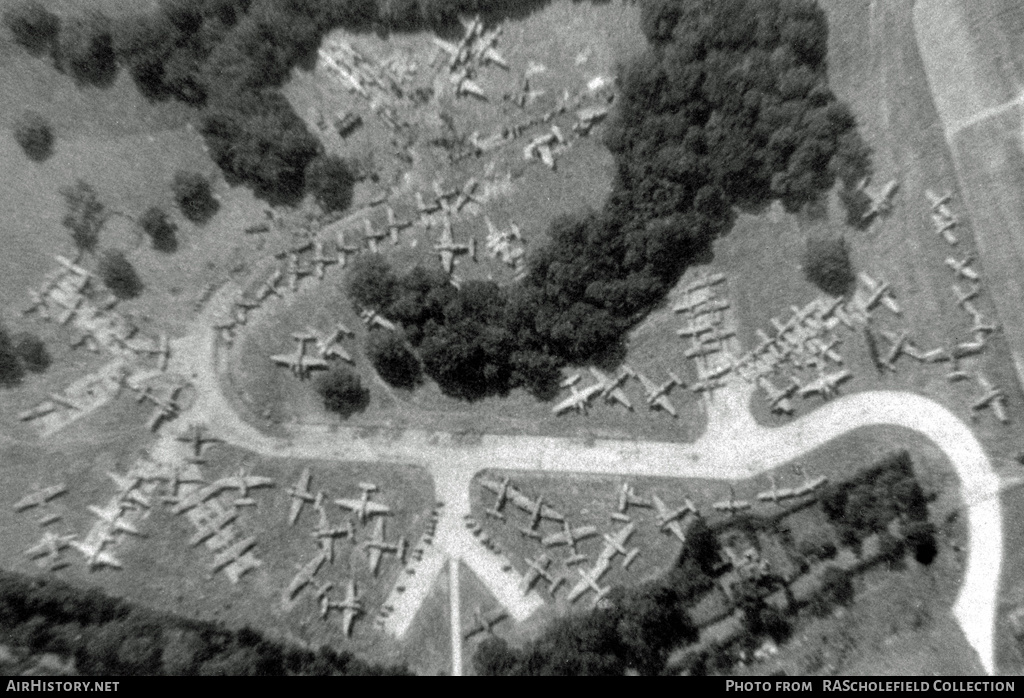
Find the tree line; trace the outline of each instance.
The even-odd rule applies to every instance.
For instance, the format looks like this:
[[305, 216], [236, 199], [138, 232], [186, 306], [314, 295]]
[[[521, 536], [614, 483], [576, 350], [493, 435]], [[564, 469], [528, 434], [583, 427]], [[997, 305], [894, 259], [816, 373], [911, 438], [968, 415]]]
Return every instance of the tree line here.
[[193, 620], [149, 609], [109, 596], [97, 588], [80, 589], [60, 581], [36, 579], [0, 570], [0, 626], [7, 644], [37, 653], [50, 652], [75, 660], [75, 670], [82, 675], [216, 675], [231, 676], [254, 675], [408, 675], [408, 668], [367, 663], [346, 652], [338, 652], [326, 646], [314, 651], [283, 643], [248, 627], [235, 630], [219, 624]]

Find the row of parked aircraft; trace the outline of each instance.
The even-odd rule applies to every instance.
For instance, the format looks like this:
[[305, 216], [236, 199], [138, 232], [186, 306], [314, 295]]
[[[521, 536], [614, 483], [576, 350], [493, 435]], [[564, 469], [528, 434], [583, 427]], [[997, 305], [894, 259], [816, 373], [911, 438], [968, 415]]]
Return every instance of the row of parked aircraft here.
[[[339, 321], [332, 330], [324, 335], [309, 327], [302, 332], [293, 333], [291, 337], [296, 343], [295, 353], [270, 355], [270, 359], [276, 364], [286, 367], [301, 380], [307, 378], [312, 370], [324, 370], [330, 367], [330, 360], [337, 358], [353, 364], [353, 357], [340, 343], [343, 337], [355, 334]], [[313, 352], [309, 353], [306, 348], [310, 343], [313, 347]]]

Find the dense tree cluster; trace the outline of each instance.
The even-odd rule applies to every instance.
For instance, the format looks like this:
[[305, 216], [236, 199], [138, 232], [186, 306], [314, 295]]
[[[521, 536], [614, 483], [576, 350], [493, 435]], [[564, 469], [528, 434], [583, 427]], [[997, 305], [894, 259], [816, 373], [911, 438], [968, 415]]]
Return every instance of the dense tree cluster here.
[[37, 112], [31, 111], [24, 111], [16, 120], [14, 126], [14, 136], [16, 141], [30, 159], [37, 162], [47, 159], [53, 152], [54, 137], [52, 127], [47, 119]]
[[3, 14], [3, 23], [12, 33], [16, 41], [33, 54], [38, 54], [54, 50], [59, 33], [61, 23], [59, 17], [45, 8], [38, 0], [26, 0], [6, 10]]
[[0, 386], [8, 387], [18, 384], [24, 376], [25, 369], [21, 361], [15, 344], [6, 327], [0, 324]]
[[326, 409], [346, 418], [357, 412], [364, 410], [369, 404], [369, 391], [362, 385], [358, 375], [341, 366], [336, 366], [329, 369], [318, 381], [316, 386]]
[[117, 64], [113, 44], [113, 33], [110, 20], [100, 12], [89, 12], [83, 15], [72, 17], [62, 23], [57, 48], [57, 62], [77, 83], [98, 86], [110, 85], [116, 76]]
[[411, 389], [421, 381], [422, 367], [419, 360], [398, 333], [387, 331], [375, 331], [370, 332], [367, 343], [367, 355], [377, 372], [388, 384], [400, 388]]
[[873, 533], [883, 533], [894, 520], [900, 521], [907, 544], [921, 562], [931, 562], [937, 551], [934, 525], [928, 521], [927, 500], [913, 472], [911, 457], [907, 451], [901, 450], [886, 457], [870, 468], [847, 480], [826, 485], [821, 494], [820, 500], [823, 511], [837, 528], [844, 542], [856, 544]]
[[92, 251], [98, 243], [100, 230], [105, 222], [108, 214], [104, 205], [99, 201], [97, 192], [92, 186], [82, 180], [77, 180], [75, 184], [61, 189], [60, 192], [65, 200], [67, 212], [61, 223], [70, 230], [74, 243], [79, 250], [86, 251]]
[[316, 652], [280, 643], [248, 627], [234, 631], [217, 624], [191, 620], [143, 608], [109, 596], [97, 589], [81, 590], [61, 582], [38, 580], [7, 572], [0, 572], [0, 626], [7, 644], [37, 652], [52, 652], [75, 659], [75, 668], [81, 675], [232, 675], [396, 675], [409, 673], [405, 667], [368, 664], [345, 652], [340, 653], [325, 646]]
[[350, 205], [356, 180], [355, 168], [347, 161], [335, 155], [321, 154], [311, 160], [305, 171], [305, 180], [306, 190], [310, 192], [325, 211], [330, 212], [346, 210]]
[[182, 214], [189, 220], [195, 223], [203, 223], [215, 214], [219, 205], [212, 193], [211, 185], [208, 179], [198, 172], [181, 170], [176, 172], [172, 181], [172, 189], [175, 200]]
[[103, 282], [115, 296], [121, 299], [128, 299], [136, 297], [142, 292], [144, 286], [136, 271], [122, 251], [110, 248], [99, 255], [97, 268], [99, 276]]
[[21, 333], [14, 338], [14, 349], [23, 366], [29, 371], [35, 373], [40, 373], [46, 370], [53, 361], [42, 339], [36, 335], [29, 333]]
[[849, 605], [853, 601], [854, 595], [853, 581], [849, 572], [836, 566], [827, 566], [822, 575], [820, 589], [812, 599], [810, 603], [810, 609], [813, 614], [820, 617], [824, 617], [836, 607]]
[[473, 659], [477, 672], [482, 675], [622, 675], [628, 667], [646, 675], [660, 672], [669, 651], [680, 644], [697, 640], [697, 633], [672, 587], [655, 582], [632, 588], [616, 588], [610, 596], [608, 606], [558, 619], [551, 624], [540, 638], [519, 649], [513, 648], [499, 638], [489, 638], [481, 643]]
[[149, 238], [154, 249], [168, 253], [173, 252], [177, 249], [176, 226], [168, 217], [167, 213], [160, 207], [154, 206], [147, 209], [139, 219], [139, 225]]
[[844, 295], [851, 290], [856, 280], [847, 245], [843, 237], [819, 237], [815, 236], [808, 239], [802, 262], [803, 269], [807, 279], [825, 293], [834, 296]]

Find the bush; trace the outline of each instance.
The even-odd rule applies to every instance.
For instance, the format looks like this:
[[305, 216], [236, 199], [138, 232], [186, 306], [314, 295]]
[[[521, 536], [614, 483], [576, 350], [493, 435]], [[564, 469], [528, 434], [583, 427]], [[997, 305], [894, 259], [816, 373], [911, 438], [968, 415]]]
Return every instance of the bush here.
[[395, 387], [410, 389], [416, 386], [422, 379], [422, 368], [418, 359], [398, 333], [374, 330], [370, 332], [367, 347], [367, 354], [374, 367], [384, 381]]
[[16, 42], [20, 44], [33, 54], [39, 54], [53, 50], [60, 28], [60, 20], [57, 15], [45, 9], [41, 3], [36, 0], [27, 0], [4, 12], [3, 21], [14, 37]]
[[135, 270], [121, 250], [107, 250], [100, 256], [98, 264], [98, 272], [101, 279], [114, 295], [121, 299], [133, 298], [139, 295], [144, 287]]
[[44, 342], [37, 336], [26, 332], [17, 337], [14, 343], [14, 349], [24, 366], [31, 372], [38, 373], [45, 371], [52, 361]]
[[165, 211], [159, 207], [154, 206], [147, 209], [139, 219], [139, 225], [150, 239], [153, 248], [159, 251], [169, 253], [177, 250], [176, 227], [169, 219]]
[[383, 313], [390, 304], [395, 300], [398, 288], [397, 279], [386, 259], [381, 254], [360, 254], [353, 260], [348, 275], [347, 288], [350, 299], [359, 307], [372, 309]]
[[79, 250], [86, 251], [91, 251], [96, 247], [99, 237], [99, 232], [107, 217], [104, 205], [99, 202], [97, 194], [94, 188], [82, 180], [77, 180], [73, 186], [61, 188], [60, 192], [65, 200], [68, 211], [62, 221], [63, 225], [70, 229], [74, 243]]
[[369, 391], [361, 385], [359, 376], [342, 367], [333, 367], [318, 382], [317, 389], [322, 398], [326, 409], [346, 418], [357, 412], [363, 411], [369, 403]]
[[808, 240], [802, 263], [806, 279], [831, 296], [841, 296], [850, 291], [856, 280], [845, 239], [838, 237], [824, 238], [813, 237]]
[[14, 136], [16, 141], [31, 160], [40, 162], [48, 158], [53, 152], [54, 137], [51, 125], [41, 114], [33, 111], [26, 111], [15, 121], [14, 130]]
[[213, 197], [210, 183], [207, 178], [197, 172], [187, 171], [178, 171], [175, 175], [172, 183], [172, 187], [175, 200], [182, 213], [186, 218], [194, 223], [200, 224], [209, 220], [216, 212], [219, 207], [217, 200]]
[[852, 602], [854, 595], [853, 583], [848, 572], [838, 567], [830, 566], [823, 572], [821, 580], [821, 587], [811, 603], [811, 612], [822, 618], [838, 605], [847, 605]]
[[936, 528], [930, 521], [915, 521], [905, 525], [904, 532], [906, 543], [913, 552], [917, 562], [926, 565], [931, 565], [938, 553], [938, 548], [935, 534]]
[[305, 171], [305, 190], [311, 194], [326, 212], [342, 211], [348, 208], [351, 202], [355, 180], [354, 169], [344, 160], [334, 155], [321, 154], [311, 160]]
[[91, 12], [86, 15], [74, 18], [65, 23], [61, 32], [59, 46], [59, 63], [77, 83], [98, 86], [106, 86], [111, 84], [116, 76], [117, 65], [113, 45], [113, 40], [109, 18], [98, 12]]
[[14, 344], [6, 328], [0, 325], [0, 386], [10, 387], [19, 383], [24, 375], [24, 369], [20, 360]]

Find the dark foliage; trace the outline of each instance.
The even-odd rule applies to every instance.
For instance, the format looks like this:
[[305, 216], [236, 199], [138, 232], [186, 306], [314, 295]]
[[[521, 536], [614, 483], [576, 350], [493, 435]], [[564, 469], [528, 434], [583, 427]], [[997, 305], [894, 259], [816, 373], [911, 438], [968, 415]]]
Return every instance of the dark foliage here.
[[68, 72], [77, 83], [102, 87], [112, 84], [116, 76], [117, 62], [113, 47], [113, 37], [110, 20], [100, 12], [91, 12], [84, 15], [72, 18], [66, 21], [61, 28], [58, 50], [58, 61], [62, 68]]
[[161, 252], [170, 253], [176, 251], [178, 244], [176, 235], [177, 227], [168, 217], [166, 212], [162, 208], [154, 206], [146, 210], [139, 219], [139, 225], [149, 238], [154, 249]]
[[10, 387], [19, 383], [24, 376], [24, 369], [15, 346], [6, 328], [0, 325], [0, 386]]
[[305, 172], [305, 187], [314, 197], [324, 210], [329, 212], [342, 211], [348, 208], [351, 202], [354, 187], [356, 180], [353, 167], [346, 161], [334, 155], [320, 154], [309, 162]]
[[82, 590], [60, 582], [35, 579], [0, 571], [0, 630], [9, 644], [20, 645], [37, 652], [53, 652], [65, 658], [74, 656], [76, 669], [85, 676], [162, 675], [334, 675], [408, 675], [406, 667], [368, 664], [346, 653], [323, 647], [317, 652], [282, 644], [246, 627], [235, 632], [217, 624], [193, 620], [140, 607], [106, 595], [97, 589]]
[[908, 523], [903, 530], [907, 546], [912, 550], [916, 561], [925, 565], [931, 565], [938, 553], [938, 549], [935, 535], [936, 531], [935, 526], [931, 522], [918, 520]]
[[813, 614], [823, 618], [837, 606], [850, 604], [854, 597], [853, 583], [849, 573], [839, 567], [829, 566], [824, 570], [821, 580], [821, 588], [811, 602], [810, 607]]
[[71, 231], [72, 238], [77, 248], [83, 251], [92, 251], [97, 245], [99, 238], [99, 232], [107, 217], [104, 205], [99, 202], [97, 193], [93, 187], [82, 180], [77, 180], [74, 185], [62, 188], [60, 192], [65, 200], [67, 212], [61, 223]]
[[884, 458], [870, 468], [845, 481], [826, 485], [822, 490], [820, 500], [823, 511], [837, 527], [843, 541], [849, 544], [858, 543], [871, 534], [884, 532], [890, 523], [897, 519], [911, 523], [927, 523], [928, 515], [926, 498], [914, 475], [909, 453], [902, 449]]
[[813, 237], [808, 239], [802, 262], [803, 269], [807, 279], [825, 293], [834, 296], [843, 296], [851, 290], [856, 280], [848, 248], [844, 239], [840, 237]]
[[367, 355], [379, 375], [390, 385], [401, 388], [410, 389], [416, 386], [421, 380], [422, 368], [418, 359], [399, 334], [391, 331], [370, 331], [367, 346]]
[[16, 120], [14, 126], [14, 136], [16, 141], [30, 159], [37, 162], [45, 161], [53, 152], [54, 137], [52, 128], [48, 120], [39, 113], [32, 111], [25, 111]]
[[212, 194], [211, 184], [208, 179], [198, 172], [180, 170], [175, 173], [172, 183], [173, 194], [176, 202], [183, 215], [189, 220], [198, 224], [208, 221], [218, 210], [219, 204]]
[[3, 12], [3, 23], [12, 33], [16, 41], [32, 53], [37, 55], [53, 51], [60, 28], [60, 20], [57, 15], [49, 11], [37, 0], [26, 0]]
[[373, 309], [379, 312], [387, 309], [395, 298], [398, 288], [398, 281], [390, 265], [381, 254], [360, 254], [353, 261], [348, 273], [347, 284], [348, 297], [358, 306]]
[[144, 285], [133, 267], [122, 251], [118, 250], [106, 250], [99, 256], [97, 269], [100, 278], [115, 296], [121, 299], [128, 299], [136, 297], [142, 292]]
[[317, 381], [317, 390], [323, 400], [325, 408], [345, 418], [365, 409], [369, 403], [370, 394], [368, 389], [362, 386], [359, 376], [344, 367], [337, 366], [332, 368]]
[[41, 373], [49, 367], [52, 361], [51, 357], [43, 340], [34, 334], [22, 333], [15, 338], [14, 347], [16, 353], [27, 370], [34, 373]]

